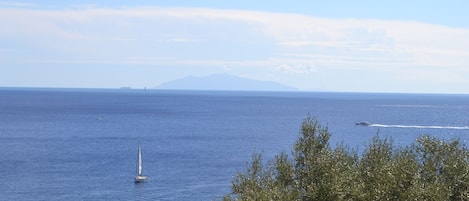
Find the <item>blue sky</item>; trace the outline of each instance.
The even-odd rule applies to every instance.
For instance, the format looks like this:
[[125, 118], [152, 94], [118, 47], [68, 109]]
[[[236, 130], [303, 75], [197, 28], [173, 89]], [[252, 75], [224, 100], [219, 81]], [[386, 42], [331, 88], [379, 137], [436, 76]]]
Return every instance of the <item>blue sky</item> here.
[[0, 1], [0, 87], [51, 87], [114, 88], [129, 86], [136, 88], [151, 87], [172, 80], [188, 76], [204, 76], [223, 73], [252, 79], [277, 82], [304, 90], [319, 90], [363, 92], [469, 93], [469, 20], [468, 3], [464, 1], [257, 1], [122, 1], [118, 0], [96, 1]]

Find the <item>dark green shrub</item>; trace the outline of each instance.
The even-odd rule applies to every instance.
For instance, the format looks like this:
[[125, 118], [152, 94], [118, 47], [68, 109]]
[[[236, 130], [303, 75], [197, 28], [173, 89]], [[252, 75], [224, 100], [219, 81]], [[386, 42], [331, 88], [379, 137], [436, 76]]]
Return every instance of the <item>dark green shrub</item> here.
[[253, 154], [252, 161], [244, 173], [238, 173], [232, 183], [232, 192], [223, 198], [226, 200], [332, 200], [336, 201], [345, 200], [469, 200], [469, 150], [457, 140], [446, 142], [426, 135], [418, 138], [417, 142], [406, 147], [395, 148], [391, 140], [379, 138], [377, 134], [366, 147], [365, 151], [360, 155], [348, 149], [343, 145], [338, 145], [334, 148], [329, 147], [329, 140], [331, 135], [326, 127], [322, 127], [315, 118], [307, 116], [302, 123], [300, 134], [292, 152], [293, 159], [289, 159], [288, 155], [284, 153], [278, 155], [266, 165], [262, 164], [262, 154]]

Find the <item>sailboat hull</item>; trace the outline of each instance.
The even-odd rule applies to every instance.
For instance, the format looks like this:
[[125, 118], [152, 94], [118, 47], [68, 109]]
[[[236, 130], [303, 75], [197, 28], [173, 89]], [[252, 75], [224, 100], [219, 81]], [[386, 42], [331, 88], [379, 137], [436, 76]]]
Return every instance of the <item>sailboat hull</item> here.
[[145, 182], [147, 177], [145, 176], [136, 176], [134, 182], [135, 180], [135, 183]]

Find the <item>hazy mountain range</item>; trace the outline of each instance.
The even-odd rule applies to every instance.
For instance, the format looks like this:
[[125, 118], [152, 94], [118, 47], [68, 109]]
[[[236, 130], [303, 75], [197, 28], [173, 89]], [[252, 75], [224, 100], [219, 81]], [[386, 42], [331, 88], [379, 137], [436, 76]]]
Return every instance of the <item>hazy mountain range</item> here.
[[175, 80], [163, 83], [157, 86], [156, 89], [165, 89], [188, 90], [228, 90], [251, 91], [292, 91], [297, 90], [296, 88], [284, 85], [276, 82], [268, 81], [262, 81], [244, 78], [236, 76], [225, 74], [215, 74], [205, 77], [198, 77], [190, 76]]

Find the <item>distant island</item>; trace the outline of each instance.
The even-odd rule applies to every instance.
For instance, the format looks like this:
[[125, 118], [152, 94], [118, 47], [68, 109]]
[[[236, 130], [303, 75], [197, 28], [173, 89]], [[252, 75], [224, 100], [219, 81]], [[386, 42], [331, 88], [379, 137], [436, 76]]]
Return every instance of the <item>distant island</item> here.
[[198, 77], [190, 76], [160, 84], [155, 89], [187, 90], [222, 90], [245, 91], [296, 91], [297, 89], [293, 87], [287, 86], [276, 82], [270, 81], [264, 81], [254, 80], [226, 74], [215, 74], [210, 76], [202, 77]]

